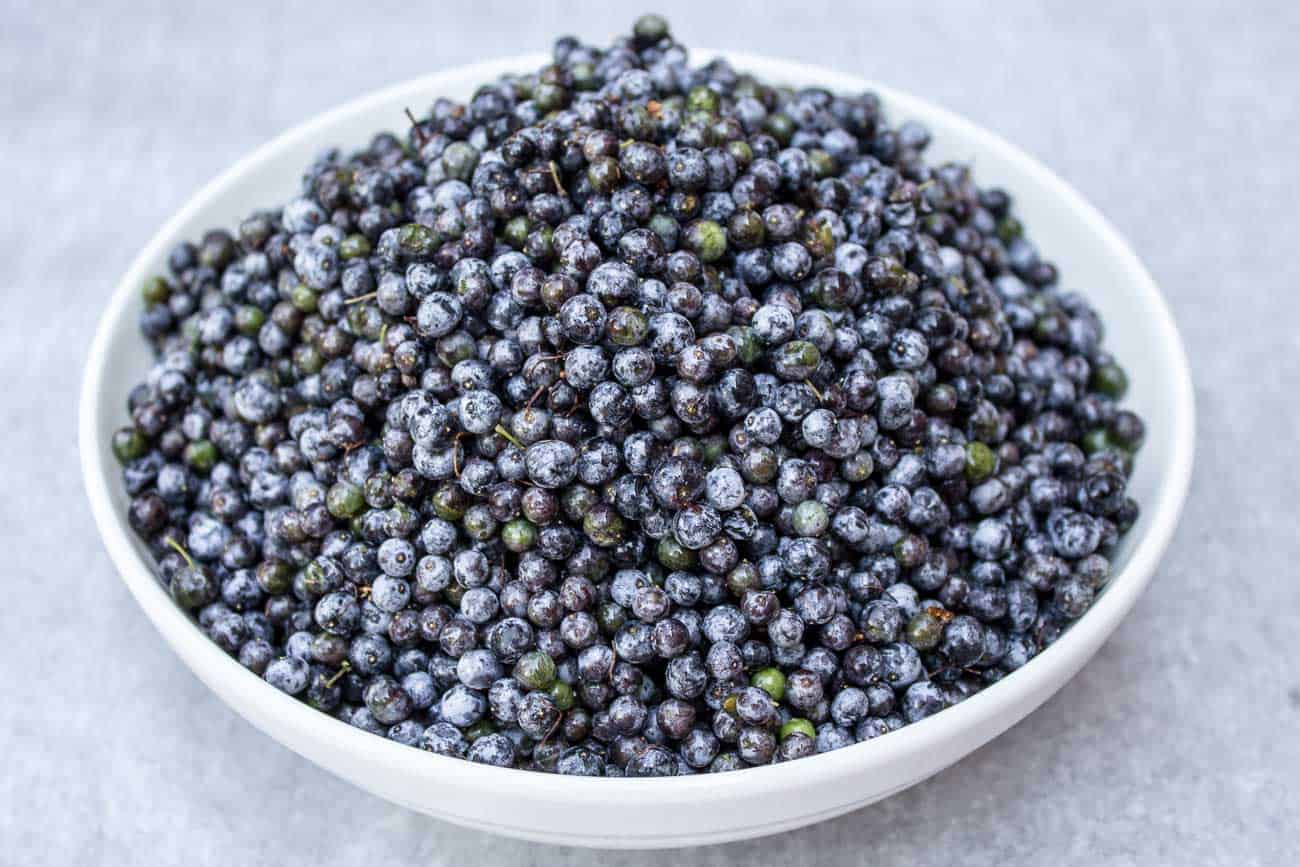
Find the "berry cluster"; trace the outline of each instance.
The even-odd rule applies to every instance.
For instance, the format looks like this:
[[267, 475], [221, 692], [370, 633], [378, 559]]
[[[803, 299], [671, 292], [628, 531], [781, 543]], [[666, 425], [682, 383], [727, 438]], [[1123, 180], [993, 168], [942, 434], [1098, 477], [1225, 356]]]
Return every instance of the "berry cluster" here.
[[357, 153], [328, 152], [306, 170], [299, 198], [173, 250], [168, 273], [145, 284], [142, 329], [158, 354], [148, 378], [130, 394], [131, 424], [115, 434], [134, 529], [155, 551], [161, 578], [213, 641], [275, 687], [356, 727], [420, 748], [490, 764], [585, 775], [655, 776], [727, 770], [808, 756], [872, 738], [939, 711], [1017, 669], [1084, 613], [1111, 572], [1106, 552], [1138, 516], [1125, 488], [1144, 424], [1119, 406], [1126, 375], [1101, 346], [1102, 323], [1025, 238], [1005, 192], [976, 187], [966, 166], [926, 164], [927, 130], [914, 123], [886, 126], [877, 97], [770, 87], [718, 60], [693, 68], [661, 18], [646, 16], [605, 50], [559, 39], [550, 66], [481, 87], [467, 104], [440, 99], [401, 136], [383, 133]]

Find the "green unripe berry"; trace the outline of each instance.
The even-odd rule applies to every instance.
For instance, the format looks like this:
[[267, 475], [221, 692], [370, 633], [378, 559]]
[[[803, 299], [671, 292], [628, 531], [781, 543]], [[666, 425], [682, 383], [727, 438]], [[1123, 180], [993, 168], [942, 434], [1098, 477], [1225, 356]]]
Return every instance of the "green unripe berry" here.
[[592, 489], [580, 484], [575, 484], [561, 492], [560, 505], [569, 521], [576, 523], [584, 521], [586, 515], [599, 503], [599, 497]]
[[1114, 447], [1109, 432], [1104, 428], [1095, 428], [1084, 435], [1081, 441], [1082, 447], [1086, 454], [1091, 455]]
[[689, 111], [703, 112], [711, 115], [717, 112], [720, 102], [718, 94], [706, 85], [700, 85], [691, 89], [687, 97], [687, 107]]
[[452, 142], [444, 151], [442, 155], [442, 165], [448, 178], [469, 182], [480, 159], [479, 152], [472, 146], [464, 142]]
[[496, 727], [491, 720], [485, 718], [480, 720], [464, 730], [465, 739], [471, 743], [482, 737], [496, 732]]
[[266, 315], [264, 311], [253, 305], [241, 305], [235, 309], [235, 325], [237, 330], [246, 336], [255, 336], [266, 321]]
[[995, 454], [986, 444], [978, 441], [971, 441], [966, 446], [965, 476], [970, 482], [978, 482], [990, 476], [996, 470], [997, 460]]
[[434, 493], [431, 500], [435, 514], [444, 520], [458, 522], [463, 518], [467, 507], [467, 496], [457, 484], [450, 482], [444, 482]]
[[728, 450], [728, 444], [726, 438], [720, 435], [713, 435], [702, 440], [703, 453], [702, 458], [706, 466], [712, 466], [716, 464]]
[[786, 683], [786, 679], [783, 673], [775, 667], [768, 667], [755, 672], [751, 678], [751, 685], [768, 693], [772, 699], [779, 702], [784, 696]]
[[782, 113], [775, 113], [768, 116], [766, 123], [767, 130], [783, 147], [788, 145], [795, 131], [795, 124], [790, 117]]
[[524, 654], [516, 663], [513, 673], [515, 678], [523, 685], [531, 689], [549, 689], [555, 681], [556, 669], [553, 659], [546, 652], [535, 650]]
[[537, 540], [537, 527], [525, 518], [518, 518], [508, 522], [501, 528], [501, 537], [503, 545], [509, 550], [516, 553], [521, 553], [533, 547]]
[[637, 41], [643, 44], [652, 44], [657, 42], [669, 35], [669, 25], [665, 18], [656, 14], [648, 13], [640, 16], [633, 25], [633, 34]]
[[817, 500], [805, 500], [794, 508], [792, 516], [792, 527], [798, 535], [808, 537], [816, 537], [825, 533], [829, 525], [829, 515], [825, 506]]
[[686, 227], [683, 238], [684, 246], [705, 263], [715, 262], [725, 254], [727, 249], [727, 235], [722, 226], [711, 220], [697, 220]]
[[1023, 234], [1023, 228], [1020, 222], [1014, 217], [1010, 216], [1006, 216], [999, 221], [996, 227], [996, 232], [999, 238], [1005, 243], [1009, 243], [1019, 237]]
[[928, 610], [922, 610], [912, 617], [905, 628], [906, 641], [918, 650], [925, 651], [937, 647], [942, 637], [944, 627], [942, 621]]
[[836, 163], [834, 158], [830, 154], [823, 150], [819, 149], [813, 149], [808, 154], [810, 164], [816, 177], [820, 179], [828, 177], [834, 174], [836, 170]]
[[409, 223], [398, 229], [397, 240], [402, 252], [413, 258], [419, 258], [431, 256], [436, 250], [438, 245], [437, 235], [432, 229], [417, 223]]
[[613, 507], [605, 503], [601, 503], [588, 510], [583, 518], [583, 530], [592, 543], [600, 547], [607, 548], [616, 546], [623, 540], [625, 527], [623, 519]]
[[497, 528], [497, 523], [485, 505], [479, 504], [468, 509], [462, 521], [462, 526], [469, 537], [478, 541], [487, 541], [495, 536]]
[[178, 571], [173, 577], [169, 589], [174, 600], [183, 608], [188, 610], [201, 607], [216, 598], [218, 591], [215, 581], [201, 568], [190, 566]]
[[290, 302], [294, 308], [304, 313], [310, 313], [315, 311], [317, 307], [317, 296], [314, 290], [304, 285], [300, 284], [292, 289], [290, 293]]
[[336, 518], [343, 519], [353, 518], [360, 514], [366, 505], [362, 489], [356, 485], [343, 480], [332, 485], [326, 493], [326, 507], [330, 514]]
[[1126, 394], [1129, 382], [1126, 372], [1118, 365], [1113, 363], [1098, 367], [1093, 373], [1092, 380], [1092, 386], [1095, 390], [1116, 400], [1122, 399]]
[[141, 290], [142, 298], [147, 306], [152, 306], [166, 302], [170, 295], [171, 289], [165, 278], [158, 276], [152, 276], [145, 281]]
[[617, 307], [609, 314], [606, 325], [607, 333], [611, 342], [620, 346], [635, 346], [641, 344], [645, 339], [648, 332], [648, 320], [643, 312], [633, 307]]
[[315, 347], [309, 344], [301, 344], [292, 351], [292, 361], [296, 368], [304, 375], [310, 375], [319, 372], [324, 365], [325, 361], [323, 357]]
[[749, 166], [753, 160], [753, 153], [752, 148], [749, 143], [743, 140], [735, 140], [727, 143], [726, 149], [736, 161], [739, 169], [743, 170]]
[[737, 357], [744, 365], [751, 365], [761, 357], [763, 349], [761, 342], [750, 326], [732, 326], [727, 332], [735, 341], [737, 349]]
[[728, 228], [728, 241], [741, 249], [750, 249], [763, 243], [766, 236], [766, 227], [760, 215], [752, 209], [746, 209], [737, 212], [730, 218]]
[[621, 178], [621, 170], [618, 162], [614, 157], [604, 156], [592, 161], [587, 170], [587, 178], [593, 189], [599, 193], [606, 194], [613, 192], [617, 187]]
[[572, 687], [568, 684], [562, 681], [557, 680], [549, 689], [550, 696], [557, 709], [561, 711], [566, 711], [572, 708], [574, 703], [574, 693]]
[[457, 331], [443, 337], [436, 342], [436, 353], [440, 361], [448, 367], [453, 367], [460, 362], [472, 357], [475, 351], [475, 344], [473, 338], [464, 331]]
[[461, 601], [468, 589], [458, 582], [454, 582], [442, 591], [445, 601], [454, 607], [459, 607]]
[[511, 219], [507, 222], [503, 231], [503, 235], [507, 243], [516, 248], [522, 248], [531, 229], [527, 216], [519, 215]]
[[570, 96], [568, 90], [559, 85], [542, 81], [536, 87], [534, 93], [534, 100], [538, 108], [547, 113], [560, 110], [569, 103]]
[[125, 464], [142, 456], [146, 453], [148, 445], [143, 435], [133, 427], [123, 427], [114, 433], [112, 440], [112, 448], [115, 456], [120, 463]]
[[626, 611], [619, 605], [612, 601], [601, 604], [597, 609], [595, 615], [599, 626], [604, 634], [611, 636], [626, 622]]
[[197, 440], [187, 444], [184, 450], [183, 457], [186, 464], [200, 474], [208, 474], [219, 459], [218, 451], [213, 443], [207, 440]]
[[795, 733], [803, 734], [811, 739], [816, 739], [816, 732], [812, 724], [809, 720], [802, 718], [792, 718], [781, 726], [779, 732], [779, 736], [782, 740]]
[[690, 569], [695, 565], [696, 555], [694, 551], [683, 546], [671, 536], [667, 536], [659, 541], [656, 551], [659, 562], [666, 568], [673, 571], [685, 571]]
[[352, 234], [345, 237], [339, 245], [339, 253], [342, 259], [348, 260], [366, 257], [370, 255], [372, 248], [370, 241], [364, 234]]
[[286, 563], [279, 560], [265, 560], [256, 567], [255, 576], [262, 589], [269, 595], [278, 595], [289, 592], [292, 588], [293, 582], [293, 569]]
[[847, 457], [841, 462], [840, 471], [845, 480], [851, 482], [863, 482], [869, 479], [874, 469], [874, 461], [869, 452], [864, 450]]
[[801, 380], [806, 378], [816, 370], [821, 361], [821, 353], [815, 343], [803, 340], [791, 340], [778, 348], [772, 359], [772, 368], [777, 375], [788, 380]]
[[587, 62], [582, 62], [572, 65], [571, 73], [575, 89], [581, 91], [595, 90], [600, 83], [596, 76], [596, 70], [594, 64]]

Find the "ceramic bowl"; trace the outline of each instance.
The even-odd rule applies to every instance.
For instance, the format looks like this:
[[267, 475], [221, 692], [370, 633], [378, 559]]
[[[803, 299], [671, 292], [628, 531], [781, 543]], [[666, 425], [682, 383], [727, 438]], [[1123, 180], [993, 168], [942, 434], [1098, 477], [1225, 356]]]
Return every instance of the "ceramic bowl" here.
[[326, 146], [362, 146], [376, 130], [404, 130], [404, 109], [426, 107], [436, 96], [469, 97], [476, 85], [505, 73], [536, 69], [546, 61], [539, 55], [514, 57], [440, 72], [364, 96], [299, 126], [244, 158], [197, 194], [149, 241], [114, 290], [89, 352], [81, 398], [79, 439], [85, 486], [106, 548], [126, 585], [173, 650], [226, 703], [263, 732], [325, 769], [383, 798], [440, 819], [486, 831], [546, 842], [617, 848], [653, 848], [718, 842], [775, 833], [846, 813], [905, 789], [957, 761], [1018, 722], [1069, 681], [1109, 636], [1149, 581], [1174, 531], [1189, 482], [1194, 445], [1193, 396], [1184, 350], [1167, 306], [1149, 274], [1122, 238], [1082, 197], [1035, 160], [996, 136], [923, 100], [849, 75], [776, 59], [728, 54], [735, 66], [773, 82], [879, 93], [890, 121], [919, 120], [933, 132], [930, 158], [973, 161], [981, 185], [1001, 185], [1014, 195], [1018, 213], [1044, 255], [1060, 265], [1065, 286], [1083, 291], [1106, 318], [1107, 344], [1131, 373], [1130, 404], [1150, 427], [1131, 487], [1143, 514], [1117, 552], [1115, 575], [1093, 607], [1054, 644], [1011, 676], [952, 708], [869, 742], [798, 761], [724, 774], [657, 779], [587, 779], [489, 767], [422, 752], [355, 729], [280, 693], [223, 652], [170, 599], [125, 520], [127, 501], [109, 445], [112, 431], [125, 422], [127, 393], [149, 367], [149, 352], [137, 329], [141, 284], [147, 276], [164, 270], [168, 248], [213, 226], [233, 228], [251, 210], [287, 201], [297, 191], [301, 170]]

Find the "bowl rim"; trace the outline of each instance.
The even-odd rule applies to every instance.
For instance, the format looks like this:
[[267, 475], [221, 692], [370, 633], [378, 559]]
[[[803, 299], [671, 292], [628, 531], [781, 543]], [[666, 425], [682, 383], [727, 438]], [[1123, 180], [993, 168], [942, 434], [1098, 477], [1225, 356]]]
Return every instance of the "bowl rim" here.
[[[138, 287], [187, 224], [246, 173], [329, 130], [352, 115], [415, 93], [431, 99], [450, 77], [486, 81], [548, 63], [547, 53], [528, 53], [451, 67], [363, 94], [298, 124], [245, 155], [195, 193], [157, 230], [117, 283], [89, 346], [78, 406], [80, 467], [95, 522], [114, 566], [141, 607], [174, 650], [185, 644], [184, 662], [203, 680], [208, 673], [249, 691], [247, 703], [260, 705], [315, 742], [325, 742], [393, 777], [421, 777], [442, 787], [451, 786], [577, 804], [598, 804], [610, 801], [676, 803], [724, 800], [734, 796], [759, 797], [817, 778], [826, 781], [861, 775], [878, 766], [919, 756], [999, 718], [1004, 709], [1032, 702], [1026, 714], [1065, 684], [1092, 643], [1097, 646], [1112, 632], [1146, 586], [1175, 531], [1190, 482], [1195, 443], [1194, 396], [1186, 353], [1171, 313], [1154, 280], [1118, 231], [1070, 185], [1015, 145], [954, 112], [879, 82], [807, 63], [741, 52], [695, 49], [695, 58], [723, 57], [739, 69], [761, 70], [764, 77], [821, 82], [832, 91], [876, 91], [895, 122], [912, 116], [938, 120], [956, 134], [998, 154], [1048, 191], [1102, 239], [1139, 292], [1140, 306], [1151, 315], [1160, 342], [1151, 349], [1174, 374], [1175, 390], [1170, 396], [1173, 437], [1163, 474], [1166, 478], [1144, 509], [1151, 525], [1136, 542], [1129, 560], [1091, 607], [1060, 638], [1013, 673], [944, 711], [872, 740], [797, 761], [744, 769], [740, 774], [705, 774], [649, 780], [575, 777], [483, 765], [420, 751], [358, 729], [276, 690], [210, 641], [171, 599], [134, 546], [127, 523], [112, 505], [110, 486], [118, 468], [105, 458], [97, 421], [103, 413], [105, 357], [130, 308]], [[263, 729], [238, 703], [228, 702], [235, 711]]]

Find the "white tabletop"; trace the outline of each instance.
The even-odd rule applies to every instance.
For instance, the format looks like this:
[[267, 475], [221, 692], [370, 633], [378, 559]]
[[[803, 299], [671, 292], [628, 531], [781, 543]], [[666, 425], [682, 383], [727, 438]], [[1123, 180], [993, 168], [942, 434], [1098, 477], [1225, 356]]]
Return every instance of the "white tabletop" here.
[[[1298, 354], [1300, 119], [1295, 107], [1297, 6], [1188, 1], [1145, 11], [1130, 3], [864, 4], [806, 2], [731, 18], [732, 3], [659, 2], [686, 41], [813, 61], [874, 77], [951, 107], [1022, 145], [1078, 187], [1128, 236], [1166, 291], [1190, 351], [1200, 409], [1198, 462], [1183, 525], [1151, 589], [1092, 664], [1036, 714], [956, 767], [889, 801], [802, 832], [673, 855], [676, 864], [1010, 864], [1051, 854], [1051, 863], [1288, 863], [1300, 847], [1300, 679], [1295, 660], [1300, 599]], [[112, 864], [646, 864], [653, 856], [550, 849], [503, 840], [428, 820], [348, 787], [261, 735], [223, 706], [172, 656], [114, 575], [84, 503], [75, 456], [74, 394], [90, 333], [111, 286], [152, 231], [203, 182], [271, 135], [344, 99], [446, 65], [545, 47], [560, 30], [599, 40], [628, 26], [633, 13], [463, 1], [436, 12], [409, 2], [283, 4], [230, 0], [200, 13], [189, 4], [17, 3], [0, 28], [0, 127], [0, 379], [7, 393], [0, 450], [0, 581], [0, 864]]]

